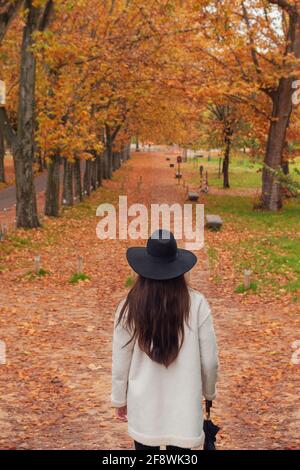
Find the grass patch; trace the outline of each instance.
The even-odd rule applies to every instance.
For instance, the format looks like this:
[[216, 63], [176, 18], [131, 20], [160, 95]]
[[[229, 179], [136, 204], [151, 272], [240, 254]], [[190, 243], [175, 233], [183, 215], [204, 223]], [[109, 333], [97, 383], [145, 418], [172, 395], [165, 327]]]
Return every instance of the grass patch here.
[[253, 282], [251, 282], [249, 288], [244, 288], [246, 287], [242, 284], [241, 284], [235, 289], [235, 293], [242, 294], [248, 292], [256, 292], [257, 290], [257, 284]]
[[[258, 189], [261, 187], [262, 173], [262, 163], [248, 157], [248, 155], [238, 152], [232, 153], [229, 169], [229, 182], [232, 189]], [[199, 170], [201, 164], [204, 168], [204, 173], [208, 171], [208, 181], [209, 185], [218, 188], [223, 188], [223, 181], [222, 172], [219, 178], [219, 157], [212, 157], [210, 161], [208, 161], [207, 156], [198, 160], [197, 168], [191, 159], [187, 164], [190, 171], [194, 171], [194, 175], [192, 179], [191, 183], [198, 186], [200, 181]], [[300, 175], [297, 175], [294, 169], [300, 170], [300, 157], [297, 157], [290, 165], [290, 170], [293, 180], [300, 182]]]
[[32, 242], [30, 238], [25, 238], [15, 235], [10, 235], [6, 238], [13, 244], [11, 245], [15, 248], [30, 247], [32, 244]]
[[74, 273], [71, 277], [69, 281], [72, 285], [76, 284], [81, 281], [85, 281], [90, 280], [90, 277], [84, 273]]
[[291, 230], [296, 231], [300, 231], [300, 201], [297, 199], [291, 199], [285, 202], [284, 208], [278, 212], [267, 212], [253, 209], [253, 198], [249, 196], [221, 195], [211, 195], [209, 194], [205, 196], [204, 204], [206, 212], [218, 214], [223, 218], [224, 222], [232, 222], [242, 229], [255, 230], [274, 232], [274, 230], [285, 231]]
[[135, 282], [133, 277], [132, 276], [128, 276], [125, 282], [125, 287], [128, 288], [132, 287], [134, 285], [134, 281]]
[[[237, 188], [241, 189], [248, 188], [259, 188], [261, 181], [261, 171], [262, 166], [260, 163], [254, 162], [246, 156], [242, 159], [236, 156], [231, 159], [229, 170], [229, 179], [231, 188]], [[219, 157], [213, 157], [209, 162], [206, 156], [198, 161], [197, 167], [190, 161], [188, 165], [190, 171], [194, 170], [195, 174], [193, 177], [192, 183], [198, 186], [200, 181], [199, 168], [201, 164], [204, 168], [204, 173], [208, 171], [208, 180], [209, 186], [213, 186], [219, 188], [223, 188], [223, 183], [222, 172], [219, 178]]]
[[[207, 251], [210, 264], [214, 271], [218, 272], [218, 258], [217, 254], [220, 247], [228, 254], [229, 269], [233, 269], [238, 278], [245, 268], [252, 270], [256, 282], [252, 284], [250, 290], [254, 293], [257, 289], [261, 292], [267, 290], [277, 293], [281, 289], [291, 293], [296, 303], [299, 296], [295, 293], [300, 290], [300, 198], [292, 198], [284, 201], [284, 206], [282, 210], [276, 213], [253, 209], [255, 200], [259, 194], [261, 185], [261, 173], [256, 172], [262, 166], [240, 155], [231, 161], [230, 174], [232, 188], [258, 188], [249, 195], [229, 190], [220, 194], [208, 194], [202, 196], [206, 213], [219, 214], [224, 222], [220, 238], [207, 235], [209, 246]], [[198, 161], [208, 172], [210, 187], [222, 187], [222, 180], [217, 178], [218, 164], [218, 158], [213, 157], [209, 163], [206, 157]], [[188, 163], [189, 169], [193, 171], [193, 180], [199, 184], [199, 168], [193, 170], [193, 163]], [[289, 167], [294, 179], [294, 168], [300, 168], [300, 157]], [[244, 285], [239, 285], [234, 292], [244, 293]], [[227, 237], [227, 233], [233, 235]]]
[[28, 271], [26, 274], [26, 278], [27, 276], [28, 280], [34, 280], [40, 278], [45, 277], [45, 276], [50, 274], [51, 273], [47, 271], [42, 268], [41, 268], [37, 271], [39, 272]]
[[211, 268], [214, 268], [215, 264], [216, 265], [218, 258], [218, 253], [216, 249], [212, 246], [211, 246], [209, 247], [208, 247], [206, 251], [207, 251], [207, 255], [209, 260], [209, 264]]
[[109, 203], [114, 205], [118, 205], [118, 194], [110, 189], [105, 188], [101, 186], [97, 190], [92, 192], [90, 196], [86, 198], [81, 202], [76, 205], [70, 207], [64, 206], [61, 211], [62, 217], [67, 220], [75, 220], [92, 219], [96, 217], [96, 211], [98, 206], [103, 203]]
[[20, 236], [8, 234], [5, 239], [0, 242], [0, 261], [4, 263], [5, 263], [5, 259], [6, 257], [11, 255], [13, 252], [21, 250], [25, 250], [29, 248], [33, 248], [33, 246], [35, 246], [30, 238], [25, 238]]

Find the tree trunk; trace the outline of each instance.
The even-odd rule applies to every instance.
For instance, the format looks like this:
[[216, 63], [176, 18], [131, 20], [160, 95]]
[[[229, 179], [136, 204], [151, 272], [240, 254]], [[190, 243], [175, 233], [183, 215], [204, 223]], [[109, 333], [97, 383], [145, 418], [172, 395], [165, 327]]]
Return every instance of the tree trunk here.
[[2, 133], [0, 128], [0, 183], [5, 183], [5, 167], [4, 163], [5, 155], [5, 150], [3, 134]]
[[277, 179], [272, 170], [276, 171], [280, 170], [283, 151], [286, 139], [286, 134], [292, 109], [292, 86], [293, 78], [281, 78], [278, 90], [274, 93], [273, 100], [273, 104], [272, 117], [269, 128], [267, 144], [262, 177], [262, 186], [261, 205], [263, 209], [274, 211], [279, 210], [282, 206], [282, 198], [280, 185], [278, 184]]
[[119, 150], [116, 154], [117, 161], [116, 162], [116, 168], [119, 169], [120, 169], [121, 165], [121, 153]]
[[[273, 171], [280, 170], [283, 160], [283, 152], [286, 140], [286, 135], [292, 110], [292, 95], [294, 91], [292, 85], [295, 77], [282, 77], [279, 82], [278, 88], [270, 94], [273, 104], [272, 113], [272, 117], [269, 128], [267, 144], [262, 177], [262, 184], [261, 207], [266, 210], [277, 211], [282, 207], [282, 193], [281, 188]], [[289, 43], [287, 52], [295, 55], [296, 58], [300, 59], [300, 15], [296, 5], [294, 12], [290, 14]]]
[[41, 173], [43, 172], [44, 168], [44, 164], [42, 156], [40, 152], [38, 152], [38, 154], [36, 158], [36, 161], [38, 165], [38, 172]]
[[97, 153], [96, 157], [97, 167], [97, 180], [98, 186], [99, 188], [102, 184], [103, 172], [103, 159], [102, 155]]
[[84, 194], [88, 196], [91, 194], [91, 166], [92, 162], [91, 159], [87, 159], [89, 160], [86, 160], [86, 163], [84, 175]]
[[107, 178], [110, 179], [111, 179], [113, 170], [113, 158], [112, 145], [110, 141], [110, 139], [108, 139], [107, 144]]
[[75, 158], [74, 169], [74, 179], [75, 193], [75, 197], [80, 201], [84, 200], [83, 199], [82, 188], [81, 166], [81, 159], [78, 157]]
[[223, 175], [223, 188], [230, 188], [229, 181], [229, 166], [230, 156], [231, 140], [230, 138], [226, 138], [226, 144], [225, 153], [223, 161], [223, 167], [222, 171]]
[[103, 155], [103, 177], [104, 179], [108, 179], [108, 153], [107, 149], [105, 149]]
[[128, 145], [127, 150], [127, 159], [128, 161], [131, 157], [131, 141]]
[[48, 167], [47, 182], [46, 192], [45, 209], [45, 215], [55, 217], [59, 217], [59, 204], [60, 182], [60, 157], [56, 155], [51, 157]]
[[112, 171], [114, 172], [117, 168], [117, 161], [116, 152], [112, 152]]
[[25, 0], [25, 7], [27, 10], [27, 17], [23, 32], [21, 55], [21, 64], [19, 94], [18, 121], [17, 141], [14, 150], [14, 157], [16, 188], [16, 209], [17, 227], [29, 228], [40, 227], [37, 211], [36, 195], [34, 183], [33, 167], [34, 153], [34, 127], [35, 123], [34, 119], [35, 101], [35, 81], [36, 63], [32, 48], [34, 43], [33, 34], [37, 28], [40, 9], [33, 6], [32, 0]]
[[93, 158], [91, 161], [91, 184], [92, 190], [96, 190], [97, 188], [97, 167], [96, 158]]
[[282, 170], [284, 175], [288, 175], [289, 173], [289, 161], [287, 160], [283, 162], [281, 166], [282, 168]]
[[72, 206], [74, 203], [73, 176], [74, 174], [74, 167], [73, 163], [69, 162], [68, 159], [64, 158], [64, 170], [63, 187], [62, 204], [68, 206]]
[[[2, 11], [0, 17], [0, 41], [2, 42], [3, 38], [4, 38], [8, 28], [16, 15], [23, 2], [22, 0], [15, 0], [14, 2], [1, 2], [1, 7]], [[5, 3], [8, 4], [4, 6]]]

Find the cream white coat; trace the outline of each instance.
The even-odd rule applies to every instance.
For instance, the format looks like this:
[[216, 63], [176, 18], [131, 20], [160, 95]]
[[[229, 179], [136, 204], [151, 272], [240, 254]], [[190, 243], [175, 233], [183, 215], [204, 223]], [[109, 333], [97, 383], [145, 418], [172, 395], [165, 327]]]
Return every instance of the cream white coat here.
[[156, 446], [172, 445], [185, 448], [199, 447], [204, 440], [202, 402], [203, 397], [212, 401], [216, 395], [216, 386], [218, 367], [218, 357], [216, 340], [210, 308], [206, 299], [202, 294], [190, 288], [191, 303], [189, 325], [185, 327], [185, 338], [177, 359], [168, 368], [151, 360], [145, 353], [141, 351], [137, 343], [121, 348], [131, 337], [128, 331], [120, 324], [116, 328], [116, 322], [124, 301], [121, 302], [116, 311], [113, 339], [112, 386], [112, 406], [117, 407], [127, 405], [128, 423], [128, 432], [133, 439], [145, 445]]

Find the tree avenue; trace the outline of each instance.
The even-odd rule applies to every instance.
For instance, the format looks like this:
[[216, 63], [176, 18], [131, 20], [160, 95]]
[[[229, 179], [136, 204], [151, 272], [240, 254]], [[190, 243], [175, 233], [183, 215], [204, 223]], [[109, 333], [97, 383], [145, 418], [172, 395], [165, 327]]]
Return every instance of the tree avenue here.
[[[12, 0], [0, 2], [0, 79], [6, 84], [6, 102], [0, 108], [0, 181], [5, 182], [4, 145], [13, 154], [16, 189], [16, 218], [18, 227], [30, 228], [39, 227], [34, 179], [36, 171], [48, 170], [45, 203], [45, 215], [58, 217], [61, 205], [73, 205], [74, 199], [81, 200], [102, 184], [102, 179], [110, 179], [113, 173], [130, 154], [130, 142], [136, 137], [143, 141], [189, 146], [220, 147], [224, 152], [223, 167], [224, 189], [230, 186], [230, 156], [232, 146], [255, 147], [263, 163], [260, 208], [276, 211], [282, 207], [282, 188], [277, 174], [288, 171], [287, 147], [299, 137], [299, 110], [293, 103], [294, 84], [299, 76], [300, 42], [300, 3], [295, 0], [237, 0], [207, 1], [154, 0], [148, 1], [116, 0], [112, 1], [80, 0]], [[63, 170], [62, 192], [59, 185]]]

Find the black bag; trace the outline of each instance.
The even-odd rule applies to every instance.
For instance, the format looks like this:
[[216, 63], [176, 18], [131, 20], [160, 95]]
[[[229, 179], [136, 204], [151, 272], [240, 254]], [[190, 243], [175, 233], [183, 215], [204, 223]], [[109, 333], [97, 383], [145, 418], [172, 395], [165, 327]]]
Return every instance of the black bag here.
[[206, 399], [205, 403], [206, 413], [206, 417], [204, 421], [203, 428], [205, 435], [205, 439], [203, 449], [206, 450], [216, 450], [215, 443], [217, 434], [220, 429], [218, 426], [213, 423], [210, 419], [210, 410], [212, 406], [212, 401]]

